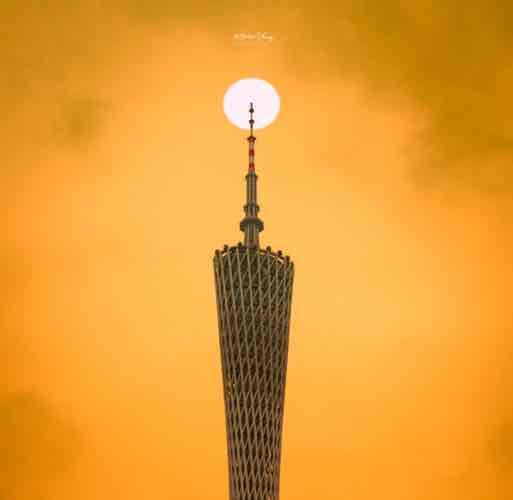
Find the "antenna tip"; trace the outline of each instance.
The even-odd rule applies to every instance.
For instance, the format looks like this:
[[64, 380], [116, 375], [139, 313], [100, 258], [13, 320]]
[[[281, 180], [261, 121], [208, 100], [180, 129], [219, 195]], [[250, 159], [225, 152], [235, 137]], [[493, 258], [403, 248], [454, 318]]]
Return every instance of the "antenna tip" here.
[[249, 121], [250, 125], [250, 129], [251, 133], [250, 137], [253, 137], [253, 126], [255, 122], [253, 118], [254, 107], [253, 106], [253, 102], [250, 102], [250, 106], [249, 110], [250, 114], [250, 119]]

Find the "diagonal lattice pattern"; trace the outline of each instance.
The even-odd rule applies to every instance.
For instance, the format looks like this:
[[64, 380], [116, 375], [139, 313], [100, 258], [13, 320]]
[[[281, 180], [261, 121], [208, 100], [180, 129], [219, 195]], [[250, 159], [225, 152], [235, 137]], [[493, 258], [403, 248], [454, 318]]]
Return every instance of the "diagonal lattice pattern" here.
[[292, 289], [294, 268], [293, 263], [279, 252], [274, 254], [270, 249], [249, 248], [240, 244], [233, 247], [226, 246], [214, 255], [214, 266], [218, 314], [228, 448], [230, 500], [278, 500], [282, 432]]

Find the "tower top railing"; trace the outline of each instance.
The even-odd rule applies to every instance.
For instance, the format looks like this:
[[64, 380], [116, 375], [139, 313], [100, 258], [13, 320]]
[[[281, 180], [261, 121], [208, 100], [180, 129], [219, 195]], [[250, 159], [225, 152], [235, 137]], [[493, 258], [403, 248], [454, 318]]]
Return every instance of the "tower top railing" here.
[[276, 251], [272, 251], [270, 245], [265, 248], [255, 248], [247, 247], [240, 242], [236, 245], [228, 246], [230, 245], [225, 244], [221, 250], [217, 249], [215, 252], [215, 256], [224, 256], [239, 250], [249, 250], [253, 252], [257, 252], [261, 255], [267, 255], [275, 257], [279, 261], [283, 263], [292, 263], [290, 256], [286, 255], [285, 256], [281, 250]]

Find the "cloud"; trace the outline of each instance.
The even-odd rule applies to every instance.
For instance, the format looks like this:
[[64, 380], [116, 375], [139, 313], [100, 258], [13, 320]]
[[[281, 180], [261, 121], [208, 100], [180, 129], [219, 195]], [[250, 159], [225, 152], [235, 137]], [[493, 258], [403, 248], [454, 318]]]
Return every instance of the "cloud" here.
[[79, 145], [89, 142], [94, 138], [105, 119], [109, 104], [95, 97], [84, 96], [64, 99], [60, 102], [53, 125], [54, 136], [59, 142], [74, 145]]
[[510, 98], [513, 79], [513, 4], [507, 0], [466, 2], [455, 0], [434, 4], [428, 0], [412, 2], [393, 0], [353, 2], [348, 0], [325, 3], [322, 8], [312, 2], [260, 2], [249, 10], [232, 0], [214, 3], [205, 1], [178, 4], [161, 0], [114, 0], [106, 4], [81, 0], [72, 3], [56, 0], [41, 3], [34, 0], [28, 3], [8, 2], [5, 13], [6, 25], [1, 62], [6, 81], [0, 100], [6, 113], [15, 112], [21, 101], [30, 106], [35, 95], [45, 95], [46, 100], [60, 102], [70, 89], [91, 97], [90, 102], [69, 102], [57, 127], [61, 138], [74, 143], [90, 138], [101, 122], [102, 111], [93, 105], [99, 93], [93, 79], [116, 59], [118, 52], [152, 30], [173, 32], [177, 27], [191, 25], [201, 27], [223, 40], [239, 30], [264, 30], [274, 34], [289, 63], [302, 79], [314, 74], [337, 78], [357, 77], [375, 94], [394, 105], [398, 96], [407, 97], [427, 124], [417, 138], [420, 146], [414, 178], [419, 182], [445, 179], [491, 193], [509, 193], [513, 180], [513, 103]]
[[50, 479], [60, 479], [68, 473], [78, 457], [80, 445], [78, 433], [74, 425], [63, 418], [50, 404], [35, 393], [25, 392], [11, 395], [0, 400], [0, 441], [2, 445], [2, 452], [0, 456], [0, 476], [2, 480], [0, 487], [0, 498], [15, 498], [19, 489], [25, 491], [28, 485], [33, 485], [37, 492], [39, 485]]
[[513, 83], [513, 4], [506, 1], [491, 2], [451, 0], [438, 5], [426, 0], [415, 2], [385, 0], [381, 2], [338, 2], [326, 10], [303, 4], [302, 18], [304, 23], [298, 35], [307, 36], [306, 50], [320, 52], [339, 75], [357, 75], [365, 81], [369, 89], [385, 99], [404, 95], [411, 98], [420, 111], [428, 117], [428, 125], [420, 138], [423, 144], [421, 167], [429, 174], [446, 176], [479, 187], [500, 189], [505, 180], [513, 181], [510, 165], [513, 157], [513, 106], [509, 96]]
[[504, 424], [499, 428], [498, 428], [490, 442], [490, 450], [493, 461], [499, 468], [505, 471], [509, 476], [513, 471], [513, 421]]

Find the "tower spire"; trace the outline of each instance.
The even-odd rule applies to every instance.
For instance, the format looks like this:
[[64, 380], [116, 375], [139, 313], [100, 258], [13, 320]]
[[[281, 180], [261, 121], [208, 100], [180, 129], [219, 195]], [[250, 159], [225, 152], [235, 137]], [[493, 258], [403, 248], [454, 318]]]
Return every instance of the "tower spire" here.
[[248, 247], [259, 248], [259, 232], [264, 229], [263, 221], [258, 217], [259, 207], [257, 203], [257, 190], [256, 192], [257, 176], [255, 172], [254, 155], [254, 145], [256, 138], [253, 134], [253, 126], [255, 122], [253, 118], [254, 108], [252, 101], [249, 109], [250, 117], [249, 121], [250, 127], [250, 134], [247, 138], [249, 149], [249, 157], [248, 172], [246, 176], [246, 203], [244, 206], [245, 217], [240, 223], [240, 229], [244, 234], [244, 245]]

